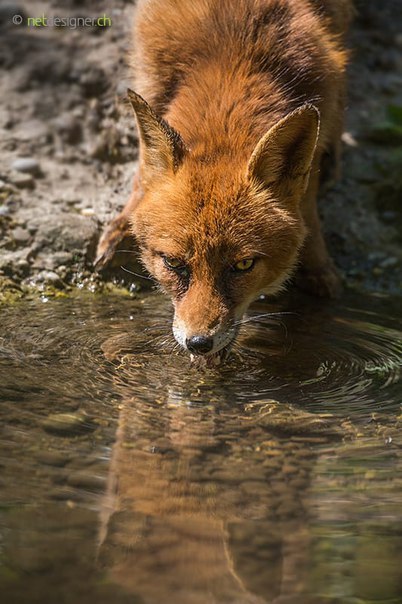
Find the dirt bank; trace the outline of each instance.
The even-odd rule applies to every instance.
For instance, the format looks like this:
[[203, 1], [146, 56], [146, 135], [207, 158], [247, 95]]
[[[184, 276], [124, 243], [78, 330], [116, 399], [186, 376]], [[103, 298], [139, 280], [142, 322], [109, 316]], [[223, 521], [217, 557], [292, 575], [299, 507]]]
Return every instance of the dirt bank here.
[[[0, 242], [0, 297], [32, 287], [50, 287], [61, 292], [71, 285], [94, 288], [114, 275], [94, 276], [92, 266], [96, 244], [103, 225], [125, 202], [136, 163], [137, 142], [133, 118], [121, 100], [131, 80], [124, 65], [134, 3], [119, 0], [112, 3], [94, 2], [33, 2], [0, 5]], [[401, 207], [398, 203], [402, 189], [402, 124], [398, 123], [402, 97], [402, 6], [399, 0], [361, 1], [350, 38], [352, 57], [350, 68], [349, 101], [344, 139], [343, 175], [341, 181], [321, 197], [321, 208], [327, 237], [334, 257], [349, 284], [364, 289], [394, 291], [400, 289], [402, 280]], [[44, 16], [107, 18], [103, 26], [63, 27], [26, 26], [26, 18]], [[24, 24], [13, 25], [12, 16], [21, 15]], [[396, 107], [390, 118], [386, 117], [389, 106]]]

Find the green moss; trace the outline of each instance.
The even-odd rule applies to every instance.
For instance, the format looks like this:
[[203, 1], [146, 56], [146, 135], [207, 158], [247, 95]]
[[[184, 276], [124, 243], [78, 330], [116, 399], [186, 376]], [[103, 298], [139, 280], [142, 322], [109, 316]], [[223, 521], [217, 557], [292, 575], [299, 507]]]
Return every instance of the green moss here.
[[10, 279], [6, 277], [0, 276], [0, 305], [8, 305], [13, 304], [19, 300], [23, 297], [23, 292], [20, 287], [16, 284]]

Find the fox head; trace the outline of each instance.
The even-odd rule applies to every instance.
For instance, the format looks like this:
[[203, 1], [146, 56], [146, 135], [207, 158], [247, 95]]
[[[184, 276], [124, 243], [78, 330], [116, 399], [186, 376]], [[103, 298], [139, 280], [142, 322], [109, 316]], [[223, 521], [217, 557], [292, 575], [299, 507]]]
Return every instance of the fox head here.
[[142, 259], [148, 271], [171, 297], [174, 308], [173, 334], [178, 343], [194, 355], [223, 355], [236, 337], [241, 319], [251, 302], [263, 294], [276, 293], [291, 275], [297, 262], [298, 253], [306, 234], [300, 210], [301, 199], [306, 189], [318, 137], [319, 114], [315, 106], [305, 105], [285, 116], [262, 137], [247, 158], [237, 154], [215, 157], [201, 156], [188, 148], [180, 135], [164, 120], [158, 117], [140, 96], [129, 90], [129, 98], [137, 119], [140, 142], [140, 177], [143, 195], [131, 218], [133, 231], [141, 250]]

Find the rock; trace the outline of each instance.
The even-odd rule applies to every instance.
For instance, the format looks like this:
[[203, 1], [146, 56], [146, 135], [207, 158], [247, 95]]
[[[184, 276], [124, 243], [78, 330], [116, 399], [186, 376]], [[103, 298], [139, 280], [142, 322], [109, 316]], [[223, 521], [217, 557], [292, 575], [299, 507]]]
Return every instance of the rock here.
[[30, 119], [32, 120], [17, 122], [13, 130], [13, 136], [20, 142], [25, 142], [31, 144], [39, 145], [52, 139], [47, 123], [38, 119]]
[[0, 206], [0, 218], [3, 217], [9, 216], [11, 212], [11, 210], [9, 206]]
[[350, 147], [358, 147], [358, 142], [353, 134], [350, 132], [344, 131], [341, 137], [342, 142], [346, 145]]
[[53, 271], [47, 270], [42, 270], [36, 277], [36, 282], [48, 284], [58, 288], [63, 288], [64, 285], [58, 274]]
[[[89, 260], [92, 260], [94, 256], [100, 228], [97, 220], [93, 217], [86, 217], [74, 213], [68, 214], [64, 212], [59, 212], [42, 218], [37, 223], [38, 230], [35, 239], [37, 251], [41, 251], [46, 258], [52, 257], [55, 252], [62, 252], [62, 258], [59, 263], [64, 265], [72, 263], [72, 254], [76, 259], [85, 257]], [[48, 267], [50, 263], [47, 263], [41, 267]], [[51, 255], [47, 251], [51, 249]], [[54, 269], [58, 266], [52, 265]], [[65, 255], [68, 251], [69, 256]]]
[[68, 463], [71, 459], [70, 455], [63, 452], [55, 451], [47, 450], [49, 451], [41, 451], [35, 456], [38, 461], [44, 464], [51, 466], [58, 467], [62, 467]]
[[397, 266], [399, 262], [397, 257], [387, 257], [382, 261], [380, 262], [380, 266], [382, 269], [386, 269], [395, 267]]
[[54, 252], [50, 257], [46, 256], [40, 259], [44, 262], [39, 266], [39, 265], [35, 268], [41, 268], [54, 274], [56, 270], [59, 275], [64, 271], [65, 272], [68, 265], [71, 264], [72, 258], [71, 254], [68, 252], [61, 252]]
[[10, 180], [14, 185], [20, 189], [33, 189], [35, 185], [34, 180], [31, 174], [25, 173], [15, 172], [10, 173]]
[[82, 130], [81, 125], [79, 120], [70, 113], [67, 112], [59, 116], [54, 122], [56, 131], [59, 133], [63, 141], [69, 144], [76, 144], [80, 142], [82, 138]]
[[337, 437], [341, 436], [341, 432], [336, 425], [335, 418], [329, 414], [325, 415], [313, 414], [297, 408], [289, 404], [281, 403], [271, 400], [265, 401], [256, 401], [251, 405], [248, 406], [248, 410], [254, 411], [258, 408], [258, 424], [268, 430], [272, 430], [291, 435], [313, 436], [316, 434], [328, 437]]
[[84, 489], [91, 491], [95, 491], [104, 490], [106, 483], [106, 477], [94, 474], [87, 471], [78, 471], [70, 474], [67, 480], [68, 485], [71, 486]]
[[29, 231], [25, 229], [20, 227], [16, 227], [12, 232], [11, 230], [11, 235], [14, 240], [17, 244], [22, 245], [27, 244], [31, 237]]
[[21, 258], [17, 260], [16, 261], [16, 268], [19, 274], [27, 274], [28, 271], [30, 267], [30, 263], [28, 261]]
[[385, 252], [381, 251], [373, 251], [375, 252], [371, 252], [367, 255], [367, 259], [372, 262], [378, 262], [383, 260], [387, 257], [386, 256]]
[[107, 80], [105, 74], [103, 70], [94, 66], [88, 71], [86, 71], [80, 75], [79, 82], [86, 97], [97, 97], [104, 91], [107, 84]]
[[81, 494], [70, 487], [64, 486], [60, 486], [53, 489], [49, 491], [48, 495], [51, 499], [59, 501], [79, 501], [81, 498]]
[[71, 413], [51, 414], [42, 422], [42, 426], [46, 432], [53, 433], [62, 436], [71, 436], [85, 433], [94, 430], [96, 427], [87, 415], [78, 412], [76, 413]]
[[15, 251], [6, 250], [2, 249], [0, 255], [0, 273], [2, 272], [8, 275], [15, 277], [16, 270], [18, 265], [22, 262], [29, 262], [30, 248], [24, 246], [22, 247], [17, 247]]
[[15, 160], [12, 164], [11, 169], [17, 172], [21, 172], [25, 174], [30, 174], [33, 176], [40, 176], [41, 172], [39, 163], [36, 159], [28, 157], [20, 157]]
[[93, 216], [95, 215], [95, 211], [93, 208], [89, 207], [86, 207], [81, 209], [81, 214], [84, 216]]

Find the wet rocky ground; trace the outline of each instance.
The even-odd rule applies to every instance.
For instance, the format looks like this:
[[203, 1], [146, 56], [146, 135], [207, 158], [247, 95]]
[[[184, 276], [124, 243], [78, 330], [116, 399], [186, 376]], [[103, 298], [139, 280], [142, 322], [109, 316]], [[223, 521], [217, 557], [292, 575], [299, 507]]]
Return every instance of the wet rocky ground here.
[[[53, 0], [49, 2], [2, 3], [0, 7], [0, 233], [0, 301], [11, 301], [26, 292], [39, 290], [48, 295], [62, 295], [72, 286], [111, 289], [113, 280], [122, 274], [95, 275], [92, 266], [96, 245], [104, 224], [124, 205], [136, 165], [137, 143], [134, 121], [123, 101], [130, 78], [124, 59], [130, 43], [130, 32], [134, 3], [123, 0], [96, 3]], [[358, 289], [394, 292], [400, 289], [402, 280], [401, 212], [400, 199], [402, 191], [402, 6], [399, 0], [358, 0], [358, 12], [350, 36], [349, 98], [344, 137], [343, 172], [341, 180], [321, 197], [321, 209], [326, 234], [332, 253], [348, 284]], [[58, 16], [108, 16], [112, 25], [104, 27], [31, 27], [11, 23], [15, 13], [23, 17]]]

